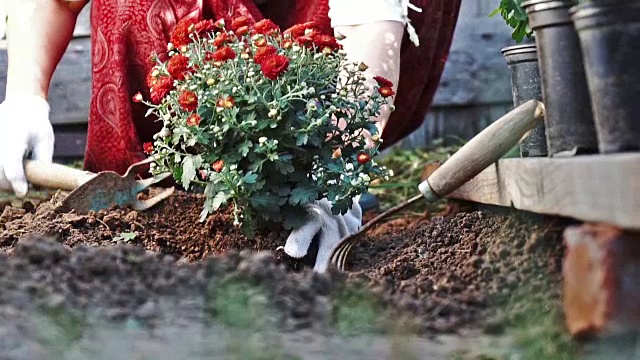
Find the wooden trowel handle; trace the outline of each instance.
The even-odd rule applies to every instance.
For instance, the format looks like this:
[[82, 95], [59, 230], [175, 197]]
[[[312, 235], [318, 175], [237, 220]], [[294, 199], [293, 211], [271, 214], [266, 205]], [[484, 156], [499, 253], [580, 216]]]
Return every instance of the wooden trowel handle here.
[[427, 200], [433, 202], [449, 194], [474, 177], [503, 156], [519, 142], [521, 138], [536, 126], [544, 119], [544, 104], [536, 100], [530, 100], [509, 112], [486, 128], [467, 143], [432, 174], [429, 178], [419, 185], [419, 190]]
[[38, 161], [27, 160], [25, 163], [25, 174], [29, 183], [42, 187], [53, 189], [57, 189], [70, 191], [75, 189], [95, 176], [96, 174], [62, 165]]

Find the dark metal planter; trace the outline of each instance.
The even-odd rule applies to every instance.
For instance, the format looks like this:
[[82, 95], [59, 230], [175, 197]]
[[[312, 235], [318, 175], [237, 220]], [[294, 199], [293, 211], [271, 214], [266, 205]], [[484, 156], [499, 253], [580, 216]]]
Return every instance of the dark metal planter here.
[[[535, 44], [524, 44], [505, 48], [501, 51], [510, 69], [511, 73], [512, 93], [514, 108], [532, 99], [536, 99], [542, 101], [542, 97], [537, 50]], [[540, 123], [520, 144], [520, 153], [522, 157], [543, 157], [548, 155], [544, 123]]]
[[640, 150], [640, 4], [636, 1], [610, 1], [602, 2], [597, 0], [590, 3], [578, 6], [572, 9], [572, 17], [580, 39], [599, 143], [600, 153], [614, 153]]
[[527, 0], [522, 5], [528, 13], [530, 26], [535, 33], [539, 62], [542, 88], [542, 95], [546, 110], [545, 122], [548, 151], [550, 156], [568, 156], [598, 152], [598, 145], [589, 96], [579, 39], [569, 15], [570, 1], [562, 0]]

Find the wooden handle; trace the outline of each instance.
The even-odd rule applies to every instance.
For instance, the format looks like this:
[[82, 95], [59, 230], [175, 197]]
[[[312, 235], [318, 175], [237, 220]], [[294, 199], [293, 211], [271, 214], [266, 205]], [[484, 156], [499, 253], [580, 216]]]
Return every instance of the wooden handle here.
[[486, 128], [467, 143], [432, 174], [429, 178], [419, 185], [419, 190], [428, 201], [434, 202], [455, 190], [502, 157], [518, 143], [522, 137], [534, 128], [538, 123], [544, 119], [544, 104], [536, 100], [530, 100], [509, 112]]
[[70, 191], [75, 189], [95, 176], [96, 174], [86, 171], [75, 169], [67, 166], [38, 161], [25, 161], [25, 174], [29, 183], [42, 187], [53, 189], [57, 189]]

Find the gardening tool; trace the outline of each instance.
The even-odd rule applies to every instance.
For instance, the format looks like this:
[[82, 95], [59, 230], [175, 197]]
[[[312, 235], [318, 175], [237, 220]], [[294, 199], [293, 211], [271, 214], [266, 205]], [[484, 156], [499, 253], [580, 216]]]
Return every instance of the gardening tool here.
[[42, 187], [71, 191], [61, 203], [57, 209], [63, 212], [74, 211], [80, 214], [85, 214], [92, 210], [97, 211], [115, 205], [122, 207], [131, 206], [134, 210], [141, 211], [148, 209], [170, 196], [176, 190], [172, 187], [145, 200], [138, 200], [138, 194], [150, 186], [163, 180], [170, 176], [169, 172], [152, 178], [141, 180], [136, 179], [137, 175], [144, 171], [154, 159], [150, 158], [130, 166], [124, 176], [111, 171], [96, 173], [80, 170], [58, 164], [53, 164], [37, 161], [25, 161], [25, 173], [28, 181], [32, 184]]
[[430, 202], [435, 202], [457, 189], [503, 156], [543, 120], [545, 112], [544, 104], [538, 100], [532, 99], [517, 107], [493, 123], [477, 135], [461, 148], [456, 153], [419, 185], [420, 193], [376, 217], [356, 232], [342, 239], [340, 243], [331, 256], [331, 262], [343, 271], [348, 253], [358, 239], [378, 222], [384, 218], [424, 199]]

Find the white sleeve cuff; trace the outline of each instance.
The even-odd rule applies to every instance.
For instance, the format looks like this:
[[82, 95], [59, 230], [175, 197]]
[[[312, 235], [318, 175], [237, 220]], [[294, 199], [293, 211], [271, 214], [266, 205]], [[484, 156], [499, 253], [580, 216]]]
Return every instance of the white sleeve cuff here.
[[420, 13], [423, 10], [410, 3], [410, 0], [328, 0], [329, 10], [328, 14], [333, 28], [340, 26], [353, 26], [378, 22], [383, 21], [397, 21], [407, 26], [407, 31], [412, 42], [419, 47], [419, 39], [415, 30], [411, 24], [408, 15], [409, 8]]
[[331, 20], [332, 27], [341, 26], [349, 26], [358, 25], [382, 21], [397, 21], [406, 24], [406, 18], [402, 0], [328, 0], [329, 10], [328, 14]]

